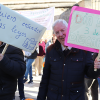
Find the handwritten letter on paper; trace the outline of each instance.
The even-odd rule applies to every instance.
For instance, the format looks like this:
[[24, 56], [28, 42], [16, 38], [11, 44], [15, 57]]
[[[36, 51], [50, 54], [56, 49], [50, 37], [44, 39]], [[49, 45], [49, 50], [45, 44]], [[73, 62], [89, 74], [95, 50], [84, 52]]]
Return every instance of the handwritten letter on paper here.
[[97, 52], [99, 51], [95, 49], [100, 49], [100, 14], [99, 16], [100, 12], [100, 11], [90, 9], [79, 7], [74, 7], [72, 14], [71, 14], [68, 27], [66, 41], [68, 42], [65, 42], [66, 45], [71, 46], [73, 47], [82, 49], [91, 51], [96, 52]]

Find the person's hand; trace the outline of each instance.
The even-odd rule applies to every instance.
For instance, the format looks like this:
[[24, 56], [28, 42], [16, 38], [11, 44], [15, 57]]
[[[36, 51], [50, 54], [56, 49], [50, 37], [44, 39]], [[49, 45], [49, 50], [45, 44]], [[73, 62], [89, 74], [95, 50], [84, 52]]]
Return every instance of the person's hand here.
[[4, 55], [0, 54], [0, 61], [3, 59]]
[[94, 68], [96, 69], [100, 69], [100, 58], [99, 60], [95, 59], [94, 64]]

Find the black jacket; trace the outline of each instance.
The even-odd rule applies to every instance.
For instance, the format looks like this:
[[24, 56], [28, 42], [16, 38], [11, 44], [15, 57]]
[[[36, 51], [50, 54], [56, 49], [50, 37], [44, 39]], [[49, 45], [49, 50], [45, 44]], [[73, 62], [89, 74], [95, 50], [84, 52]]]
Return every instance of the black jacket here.
[[36, 59], [36, 58], [38, 54], [36, 50], [28, 57], [26, 58], [31, 59]]
[[93, 78], [97, 78], [100, 74], [100, 70], [96, 70], [98, 71], [94, 72], [94, 65], [92, 57], [91, 52], [86, 51], [74, 48], [71, 49], [66, 56], [65, 58], [61, 48], [61, 45], [57, 39], [55, 43], [56, 44], [53, 44], [47, 48], [45, 64], [43, 71], [43, 74], [39, 89], [39, 91], [38, 95], [37, 100], [45, 100], [47, 96], [47, 100], [85, 100], [84, 93], [85, 93], [84, 82], [84, 75], [86, 74], [88, 77]]
[[[24, 61], [24, 57], [22, 52], [23, 51], [15, 47], [9, 45], [6, 52], [5, 51], [4, 57], [0, 62], [0, 95], [2, 95], [6, 96], [7, 94], [14, 93], [16, 90], [17, 82], [17, 78], [23, 76], [25, 72], [26, 68], [25, 62]], [[2, 45], [0, 48], [0, 54], [3, 50], [5, 45]]]

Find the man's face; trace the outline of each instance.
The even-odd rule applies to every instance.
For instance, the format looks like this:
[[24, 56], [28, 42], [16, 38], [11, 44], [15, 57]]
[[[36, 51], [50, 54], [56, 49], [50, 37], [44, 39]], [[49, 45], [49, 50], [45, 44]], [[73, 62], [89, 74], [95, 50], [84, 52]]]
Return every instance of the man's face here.
[[56, 36], [58, 41], [64, 46], [64, 43], [66, 35], [67, 27], [61, 22], [60, 22], [56, 23], [56, 25], [54, 27], [55, 36]]
[[47, 39], [45, 39], [45, 43], [47, 43]]

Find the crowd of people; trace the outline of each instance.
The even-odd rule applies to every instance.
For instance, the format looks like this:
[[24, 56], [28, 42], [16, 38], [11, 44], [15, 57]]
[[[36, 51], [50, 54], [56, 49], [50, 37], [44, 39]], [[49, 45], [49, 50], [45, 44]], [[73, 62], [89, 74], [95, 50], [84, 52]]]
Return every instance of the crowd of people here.
[[[100, 87], [100, 60], [97, 60], [98, 53], [95, 53], [67, 46], [64, 45], [68, 24], [65, 20], [61, 19], [58, 19], [53, 23], [52, 28], [53, 29], [52, 38], [49, 40], [41, 38], [33, 53], [28, 52], [9, 45], [5, 54], [3, 56], [2, 51], [5, 45], [6, 44], [1, 41], [0, 42], [0, 100], [15, 100], [15, 94], [17, 86], [18, 83], [18, 87], [20, 100], [25, 100], [24, 83], [33, 84], [33, 77], [34, 79], [32, 72], [32, 63], [35, 62], [34, 67], [35, 65], [35, 76], [37, 76], [42, 75], [42, 76], [37, 97], [37, 100], [89, 100], [88, 95], [92, 94], [91, 95], [93, 100], [98, 100], [98, 87]], [[44, 69], [43, 66], [43, 62], [45, 62], [44, 67]], [[98, 69], [96, 70], [98, 71], [94, 71], [94, 68]], [[42, 69], [43, 69], [43, 73], [42, 74]], [[29, 74], [29, 78], [28, 80], [28, 76]]]

